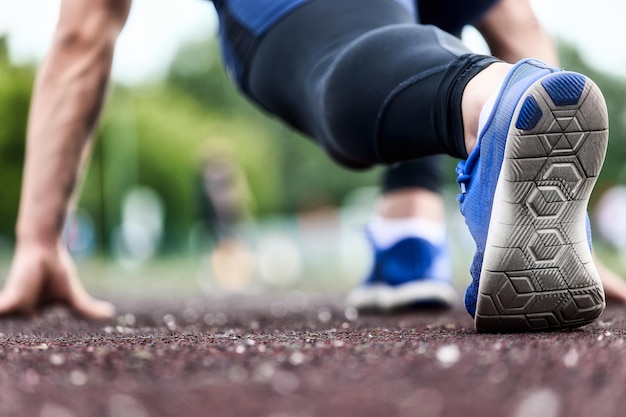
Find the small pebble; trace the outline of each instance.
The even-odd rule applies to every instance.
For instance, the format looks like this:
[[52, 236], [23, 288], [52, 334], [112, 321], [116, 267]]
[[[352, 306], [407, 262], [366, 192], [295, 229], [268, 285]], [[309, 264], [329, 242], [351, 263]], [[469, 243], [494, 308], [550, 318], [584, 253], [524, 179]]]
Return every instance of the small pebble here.
[[303, 353], [301, 352], [295, 352], [290, 355], [289, 359], [289, 363], [294, 366], [297, 366], [303, 363], [305, 358]]
[[571, 368], [575, 367], [578, 363], [579, 359], [579, 355], [577, 351], [573, 348], [568, 351], [568, 353], [564, 356], [563, 361], [566, 367]]
[[318, 318], [320, 322], [325, 323], [329, 323], [332, 318], [332, 313], [330, 309], [323, 307], [325, 308], [320, 308], [318, 311]]
[[438, 349], [436, 355], [437, 359], [441, 365], [445, 367], [449, 367], [455, 364], [459, 360], [460, 356], [460, 349], [455, 345], [448, 345], [442, 347]]
[[87, 375], [83, 372], [79, 370], [72, 370], [70, 374], [70, 381], [73, 385], [78, 386], [82, 386], [86, 384], [87, 382]]
[[61, 364], [65, 363], [65, 359], [61, 354], [57, 354], [55, 353], [51, 355], [49, 359], [52, 364], [58, 366], [63, 365]]
[[553, 390], [547, 388], [543, 388], [532, 391], [525, 396], [519, 404], [514, 414], [514, 417], [535, 417], [539, 416], [544, 417], [556, 417], [560, 415], [561, 402], [558, 396]]

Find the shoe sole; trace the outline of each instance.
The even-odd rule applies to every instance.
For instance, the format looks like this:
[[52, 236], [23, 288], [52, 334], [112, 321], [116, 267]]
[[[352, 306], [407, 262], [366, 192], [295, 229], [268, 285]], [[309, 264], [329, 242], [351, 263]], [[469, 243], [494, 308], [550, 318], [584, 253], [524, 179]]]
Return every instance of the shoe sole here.
[[390, 311], [407, 307], [414, 306], [437, 304], [452, 307], [459, 305], [459, 299], [458, 294], [451, 284], [428, 282], [411, 282], [399, 286], [379, 285], [373, 285], [357, 287], [349, 293], [346, 300], [346, 304], [359, 310]]
[[587, 204], [605, 157], [608, 140], [608, 118], [604, 99], [596, 84], [579, 73], [559, 72], [548, 75], [531, 85], [517, 105], [508, 134], [502, 166], [495, 193], [479, 286], [475, 323], [478, 332], [548, 331], [578, 327], [593, 322], [605, 308], [604, 292], [591, 255], [586, 228]]

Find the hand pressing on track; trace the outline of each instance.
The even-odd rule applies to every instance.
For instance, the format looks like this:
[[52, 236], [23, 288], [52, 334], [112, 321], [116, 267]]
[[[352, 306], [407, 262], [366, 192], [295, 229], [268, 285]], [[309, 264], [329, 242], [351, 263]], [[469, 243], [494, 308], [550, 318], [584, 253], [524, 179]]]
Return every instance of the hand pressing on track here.
[[613, 302], [626, 303], [626, 280], [615, 272], [606, 266], [594, 255], [594, 260], [604, 288], [606, 298], [609, 303]]
[[115, 307], [110, 303], [95, 299], [86, 292], [78, 277], [73, 260], [67, 250], [59, 244], [57, 248], [27, 247], [17, 247], [10, 273], [3, 289], [0, 293], [0, 315], [33, 315], [48, 305], [58, 304], [66, 306], [75, 313], [87, 319], [104, 319], [111, 318], [115, 313]]
[[[88, 319], [109, 319], [115, 314], [115, 307], [110, 303], [96, 299], [88, 294], [79, 280], [73, 261], [65, 248], [60, 246], [54, 250], [43, 248], [17, 248], [10, 273], [3, 289], [0, 293], [0, 315], [30, 315], [35, 314], [45, 307], [54, 304], [64, 305], [76, 314]], [[626, 304], [626, 281], [616, 273], [604, 266], [596, 257], [595, 261], [609, 302], [614, 301]]]

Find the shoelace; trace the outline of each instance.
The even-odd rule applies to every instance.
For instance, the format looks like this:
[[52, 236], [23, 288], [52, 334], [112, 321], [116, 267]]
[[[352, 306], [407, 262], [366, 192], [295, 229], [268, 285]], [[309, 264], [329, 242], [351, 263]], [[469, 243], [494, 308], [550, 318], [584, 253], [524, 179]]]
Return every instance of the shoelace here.
[[479, 158], [480, 152], [480, 144], [478, 143], [475, 150], [468, 156], [467, 160], [459, 162], [456, 167], [457, 181], [460, 187], [461, 193], [458, 197], [459, 203], [463, 200], [469, 186], [472, 177], [470, 173], [474, 170], [474, 166], [475, 166]]
[[471, 179], [471, 175], [467, 174], [466, 175], [462, 169], [461, 171], [457, 165], [457, 171], [456, 169], [457, 177], [457, 182], [460, 186], [461, 194], [466, 194], [467, 188], [467, 183], [468, 185]]

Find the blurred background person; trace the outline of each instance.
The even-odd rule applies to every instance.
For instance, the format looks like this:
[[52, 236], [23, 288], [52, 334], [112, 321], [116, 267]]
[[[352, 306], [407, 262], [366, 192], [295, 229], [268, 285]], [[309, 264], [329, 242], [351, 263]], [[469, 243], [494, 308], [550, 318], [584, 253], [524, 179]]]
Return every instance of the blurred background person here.
[[210, 263], [212, 276], [221, 289], [233, 292], [241, 291], [250, 285], [254, 272], [254, 255], [243, 230], [252, 220], [250, 207], [253, 203], [246, 178], [243, 171], [234, 158], [224, 152], [214, 152], [205, 158], [202, 164], [200, 176], [200, 209], [202, 222], [209, 236], [210, 242]]

